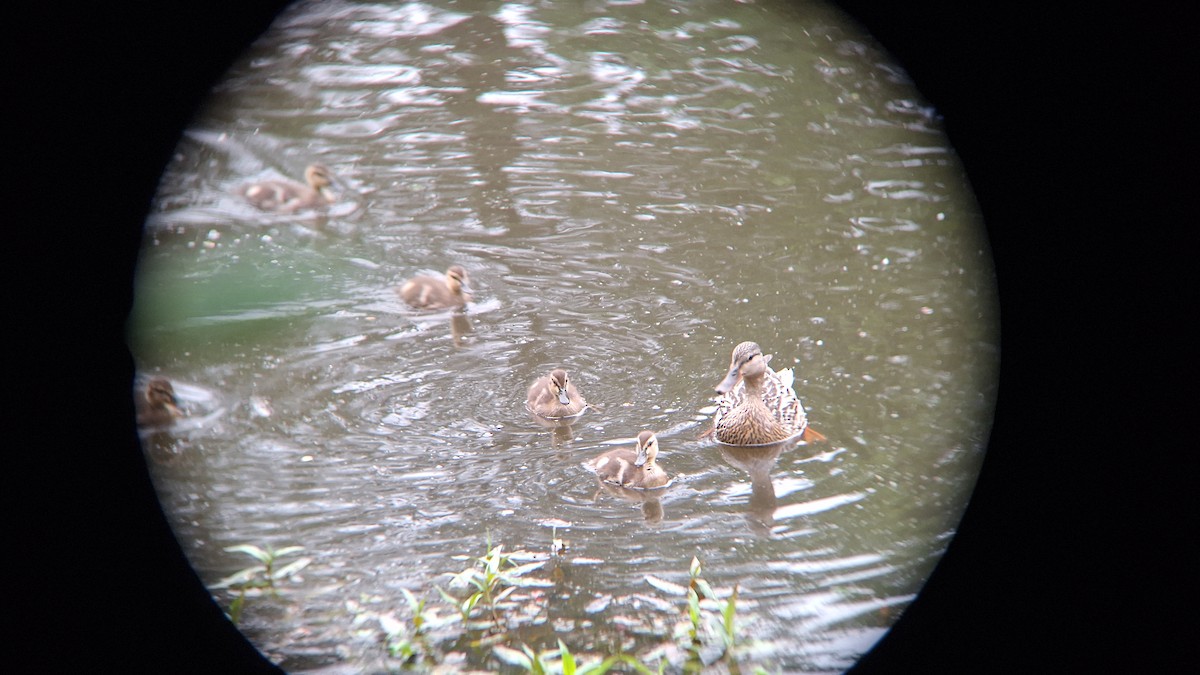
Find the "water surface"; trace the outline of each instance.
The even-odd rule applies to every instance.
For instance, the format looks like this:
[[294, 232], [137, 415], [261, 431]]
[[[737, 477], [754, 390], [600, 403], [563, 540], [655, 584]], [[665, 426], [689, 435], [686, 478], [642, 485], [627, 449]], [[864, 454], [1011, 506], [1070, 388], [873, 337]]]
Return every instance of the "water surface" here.
[[[248, 601], [240, 627], [256, 646], [291, 672], [341, 665], [358, 672], [394, 668], [380, 642], [354, 623], [356, 602], [403, 611], [403, 588], [420, 594], [491, 542], [545, 554], [554, 535], [571, 541], [546, 627], [577, 651], [650, 650], [656, 639], [619, 628], [678, 618], [646, 577], [684, 583], [694, 555], [718, 590], [739, 589], [742, 630], [759, 644], [740, 664], [790, 672], [840, 672], [874, 644], [913, 599], [952, 538], [982, 460], [995, 397], [999, 336], [994, 283], [979, 210], [938, 117], [888, 55], [837, 13], [818, 3], [319, 3], [295, 5], [230, 71], [180, 142], [149, 219], [129, 337], [141, 372], [172, 377], [191, 416], [170, 430], [146, 437], [146, 455], [165, 510], [197, 573], [210, 584], [249, 563], [224, 547], [240, 544], [302, 547], [312, 561], [278, 599]], [[809, 420], [829, 441], [774, 453], [725, 450], [701, 436], [732, 347], [742, 340], [757, 340], [777, 367], [792, 367]], [[584, 461], [654, 429], [673, 485], [650, 504], [601, 490]], [[249, 179], [299, 175], [312, 160], [333, 168], [343, 198], [325, 213], [263, 214], [232, 192]], [[522, 409], [526, 386], [553, 367], [565, 367], [594, 407], [569, 429], [546, 429]], [[465, 314], [410, 311], [394, 292], [403, 279], [458, 263], [470, 272], [475, 295]]]

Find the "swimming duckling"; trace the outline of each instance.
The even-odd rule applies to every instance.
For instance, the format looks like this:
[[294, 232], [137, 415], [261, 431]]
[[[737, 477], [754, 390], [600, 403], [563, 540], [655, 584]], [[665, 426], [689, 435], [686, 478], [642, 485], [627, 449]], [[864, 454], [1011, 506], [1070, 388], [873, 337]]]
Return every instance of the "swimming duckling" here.
[[458, 265], [453, 265], [447, 270], [444, 278], [427, 275], [419, 275], [405, 282], [398, 290], [402, 299], [412, 307], [420, 309], [440, 309], [463, 306], [471, 299], [468, 275], [464, 268]]
[[593, 460], [590, 465], [602, 481], [626, 488], [644, 489], [661, 487], [670, 482], [666, 472], [656, 464], [659, 447], [656, 435], [651, 431], [642, 431], [638, 436], [635, 449], [621, 448], [604, 453]]
[[807, 427], [807, 417], [792, 386], [794, 376], [790, 368], [774, 372], [767, 366], [772, 355], [763, 355], [760, 346], [748, 340], [733, 349], [730, 368], [726, 378], [714, 388], [720, 396], [714, 416], [714, 430], [717, 441], [731, 445], [762, 445], [783, 441], [804, 433]]
[[136, 401], [137, 415], [137, 424], [142, 427], [165, 426], [171, 424], [174, 420], [183, 415], [178, 403], [172, 384], [166, 378], [157, 377], [150, 380]]
[[587, 405], [586, 401], [569, 378], [565, 369], [555, 369], [548, 374], [537, 379], [530, 387], [527, 394], [526, 408], [536, 415], [550, 419], [558, 419], [574, 417], [582, 413]]
[[336, 200], [336, 196], [330, 188], [333, 182], [332, 172], [322, 164], [311, 164], [305, 168], [305, 178], [307, 185], [288, 180], [272, 180], [249, 184], [240, 188], [238, 192], [255, 206], [262, 210], [288, 213], [305, 208], [324, 207]]

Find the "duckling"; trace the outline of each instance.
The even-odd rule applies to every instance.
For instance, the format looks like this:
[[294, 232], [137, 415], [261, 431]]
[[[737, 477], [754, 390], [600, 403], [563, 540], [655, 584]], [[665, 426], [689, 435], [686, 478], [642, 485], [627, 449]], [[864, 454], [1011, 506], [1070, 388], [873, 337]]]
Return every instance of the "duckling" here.
[[419, 275], [405, 282], [398, 290], [402, 299], [412, 307], [420, 309], [442, 309], [454, 307], [463, 307], [471, 299], [468, 275], [464, 268], [458, 265], [452, 265], [446, 272], [444, 278], [427, 275]]
[[566, 371], [562, 369], [554, 369], [548, 375], [538, 378], [530, 387], [527, 394], [526, 408], [538, 416], [550, 419], [559, 419], [577, 416], [583, 412], [587, 404], [584, 398], [570, 380]]
[[670, 482], [666, 472], [656, 464], [659, 446], [655, 433], [647, 430], [639, 434], [635, 449], [621, 448], [604, 453], [592, 460], [591, 466], [601, 481], [627, 488], [645, 489], [661, 487]]
[[305, 208], [323, 207], [335, 201], [337, 197], [330, 188], [333, 182], [332, 172], [322, 164], [312, 164], [306, 167], [304, 175], [307, 185], [288, 180], [272, 180], [249, 184], [239, 189], [239, 194], [261, 210], [289, 213]]
[[150, 380], [136, 401], [137, 415], [137, 424], [142, 427], [165, 426], [171, 424], [174, 420], [183, 415], [178, 403], [172, 384], [165, 378], [157, 377]]
[[793, 376], [791, 369], [783, 369], [774, 373], [767, 365], [771, 356], [762, 354], [761, 348], [755, 342], [747, 341], [734, 347], [728, 376], [714, 388], [720, 396], [714, 416], [714, 430], [717, 441], [731, 445], [762, 445], [782, 441], [804, 433], [807, 426], [806, 415], [792, 386]]

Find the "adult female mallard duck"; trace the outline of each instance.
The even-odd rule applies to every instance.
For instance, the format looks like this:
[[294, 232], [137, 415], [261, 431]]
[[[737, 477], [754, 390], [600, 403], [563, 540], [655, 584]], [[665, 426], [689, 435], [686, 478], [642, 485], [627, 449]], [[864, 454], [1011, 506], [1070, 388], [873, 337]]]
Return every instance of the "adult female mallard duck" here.
[[661, 487], [670, 482], [667, 474], [656, 462], [659, 446], [656, 436], [653, 431], [642, 431], [638, 436], [635, 448], [620, 448], [604, 453], [591, 461], [590, 465], [601, 481], [627, 488], [645, 489]]
[[171, 424], [174, 420], [183, 415], [178, 403], [172, 384], [166, 378], [158, 377], [151, 379], [135, 401], [137, 412], [137, 426], [148, 427], [165, 426]]
[[790, 368], [774, 372], [767, 366], [772, 355], [763, 355], [760, 347], [755, 342], [745, 341], [734, 348], [728, 374], [715, 388], [719, 396], [715, 413], [713, 430], [718, 441], [730, 445], [746, 446], [771, 444], [800, 436], [807, 441], [823, 440], [823, 436], [808, 429], [806, 415], [792, 386], [794, 377]]
[[419, 275], [405, 282], [398, 290], [402, 299], [412, 307], [420, 309], [442, 309], [454, 307], [462, 307], [471, 299], [468, 275], [464, 268], [458, 265], [453, 265], [446, 272], [444, 278], [428, 275]]
[[583, 412], [587, 405], [586, 401], [569, 378], [565, 369], [554, 369], [548, 374], [537, 379], [530, 387], [527, 394], [526, 408], [534, 414], [547, 419], [556, 420], [578, 416]]
[[304, 175], [307, 185], [288, 180], [272, 180], [249, 184], [239, 189], [239, 193], [255, 206], [263, 210], [290, 213], [300, 209], [326, 206], [336, 200], [336, 196], [330, 188], [333, 183], [333, 173], [322, 164], [312, 164], [306, 167]]

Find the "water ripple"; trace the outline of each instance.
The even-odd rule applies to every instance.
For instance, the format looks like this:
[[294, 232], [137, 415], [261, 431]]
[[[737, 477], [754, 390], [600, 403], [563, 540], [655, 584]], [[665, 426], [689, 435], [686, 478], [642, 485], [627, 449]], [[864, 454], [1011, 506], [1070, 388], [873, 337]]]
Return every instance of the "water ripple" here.
[[[687, 583], [687, 562], [696, 555], [718, 589], [741, 588], [738, 608], [782, 670], [841, 670], [866, 649], [908, 601], [950, 536], [983, 450], [996, 348], [983, 317], [992, 297], [972, 202], [935, 116], [868, 40], [847, 39], [836, 18], [819, 16], [781, 41], [760, 5], [722, 4], [718, 17], [702, 7], [663, 13], [643, 3], [611, 2], [585, 16], [530, 2], [452, 13], [419, 1], [396, 5], [311, 2], [283, 16], [277, 28], [216, 90], [219, 102], [180, 143], [154, 205], [132, 333], [140, 368], [177, 377], [191, 416], [147, 456], [177, 534], [205, 580], [233, 571], [222, 546], [245, 543], [302, 544], [314, 560], [298, 584], [307, 611], [260, 631], [293, 671], [306, 649], [331, 654], [349, 642], [345, 603], [369, 593], [400, 609], [399, 588], [419, 589], [482, 551], [487, 539], [543, 553], [555, 536], [572, 541], [561, 563], [576, 582], [576, 620], [643, 628], [639, 610], [677, 620], [678, 597], [659, 594]], [[736, 341], [755, 339], [783, 365], [803, 365], [800, 397], [829, 443], [752, 459], [723, 453], [707, 438], [714, 393]], [[298, 176], [311, 160], [332, 166], [348, 199], [323, 213], [261, 214], [239, 201], [231, 190], [252, 177]], [[627, 445], [644, 428], [657, 431], [670, 487], [643, 493], [605, 489], [584, 463], [602, 452]], [[593, 407], [568, 427], [544, 427], [522, 408], [529, 383], [552, 367], [565, 367]], [[475, 296], [463, 312], [411, 310], [394, 293], [403, 279], [458, 263], [469, 269]]]

